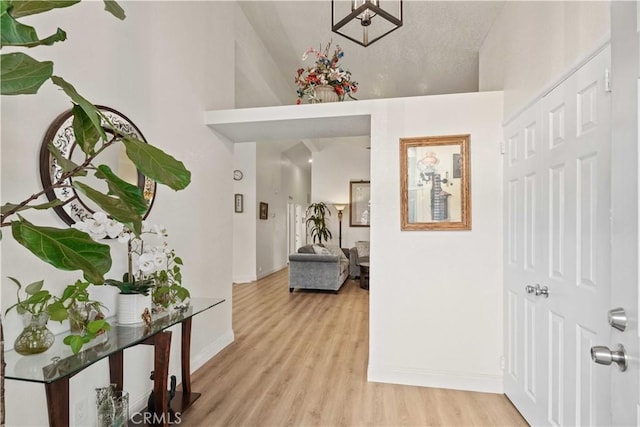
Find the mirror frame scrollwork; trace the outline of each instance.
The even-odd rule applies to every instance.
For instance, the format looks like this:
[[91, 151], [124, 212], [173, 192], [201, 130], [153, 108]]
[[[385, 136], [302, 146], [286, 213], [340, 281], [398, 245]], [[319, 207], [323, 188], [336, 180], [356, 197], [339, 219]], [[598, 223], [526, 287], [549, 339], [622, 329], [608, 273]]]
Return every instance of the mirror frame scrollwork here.
[[[45, 134], [40, 151], [40, 177], [44, 189], [49, 188], [62, 173], [62, 169], [48, 149], [48, 145], [51, 141], [66, 159], [71, 159], [75, 149], [81, 150], [76, 143], [74, 131], [72, 126], [73, 116], [71, 110], [67, 110], [56, 118], [48, 128]], [[91, 216], [94, 212], [83, 199], [83, 195], [75, 190], [71, 185], [73, 178], [68, 178], [62, 188], [55, 188], [46, 192], [47, 200], [52, 201], [58, 199], [65, 204], [53, 208], [56, 213], [66, 224], [71, 225]], [[137, 126], [123, 114], [112, 108], [104, 106], [96, 106], [120, 132], [136, 138], [143, 142], [148, 143], [144, 136]], [[153, 205], [156, 194], [156, 182], [137, 171], [137, 186], [143, 193], [145, 199], [148, 203], [148, 208], [143, 218], [147, 217]], [[109, 129], [103, 125], [107, 134], [111, 133]]]

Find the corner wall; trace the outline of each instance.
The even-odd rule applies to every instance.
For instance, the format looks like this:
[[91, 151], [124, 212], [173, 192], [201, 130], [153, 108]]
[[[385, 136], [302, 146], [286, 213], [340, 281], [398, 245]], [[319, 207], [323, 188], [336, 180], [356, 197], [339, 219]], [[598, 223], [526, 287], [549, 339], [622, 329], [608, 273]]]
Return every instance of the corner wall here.
[[[289, 196], [293, 202], [304, 206], [310, 186], [309, 175], [296, 166], [281, 153], [281, 149], [277, 143], [262, 142], [257, 144], [256, 151], [256, 201], [253, 207], [254, 217], [257, 222], [255, 239], [256, 243], [256, 263], [255, 268], [258, 279], [285, 268], [288, 264], [287, 219]], [[268, 204], [268, 219], [259, 219], [259, 202], [264, 202]]]
[[[372, 209], [371, 224], [370, 331], [369, 380], [373, 381], [502, 393], [502, 372], [500, 364], [502, 353], [502, 160], [500, 152], [502, 107], [502, 93], [498, 92], [476, 93], [386, 100], [375, 103], [371, 119], [371, 179]], [[400, 200], [399, 139], [405, 137], [462, 134], [470, 134], [472, 231], [400, 231]]]
[[575, 65], [598, 46], [604, 43], [610, 34], [610, 1], [507, 1], [501, 13], [496, 20], [480, 49], [479, 56], [479, 91], [504, 90], [504, 116], [507, 120], [530, 102], [551, 84], [557, 81], [559, 76]]

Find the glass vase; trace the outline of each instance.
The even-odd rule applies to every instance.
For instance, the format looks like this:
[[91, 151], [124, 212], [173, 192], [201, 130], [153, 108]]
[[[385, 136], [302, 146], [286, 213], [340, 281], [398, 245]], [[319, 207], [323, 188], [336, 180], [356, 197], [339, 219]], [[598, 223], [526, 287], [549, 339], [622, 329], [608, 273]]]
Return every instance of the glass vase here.
[[97, 423], [97, 427], [122, 427], [128, 425], [129, 417], [129, 397], [128, 392], [124, 391], [115, 390], [115, 384], [110, 386], [96, 389]]
[[55, 338], [51, 331], [46, 326], [49, 319], [48, 313], [43, 312], [35, 315], [28, 313], [23, 314], [23, 321], [24, 329], [14, 342], [14, 348], [16, 352], [22, 355], [29, 355], [42, 353], [48, 349], [53, 345]]

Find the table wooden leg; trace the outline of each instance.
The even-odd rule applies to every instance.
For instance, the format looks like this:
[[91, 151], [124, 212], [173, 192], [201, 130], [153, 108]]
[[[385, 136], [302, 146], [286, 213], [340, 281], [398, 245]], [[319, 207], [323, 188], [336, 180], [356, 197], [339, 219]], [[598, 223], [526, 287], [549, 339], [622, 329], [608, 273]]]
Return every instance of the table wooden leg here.
[[110, 383], [116, 385], [116, 390], [121, 391], [123, 390], [123, 351], [121, 350], [109, 356]]
[[68, 427], [70, 419], [69, 416], [69, 377], [64, 377], [54, 382], [45, 384], [46, 397], [48, 410], [49, 424], [50, 427]]
[[192, 319], [188, 318], [181, 323], [181, 354], [182, 378], [183, 404], [183, 409], [187, 406], [186, 404], [190, 399], [191, 389], [190, 366], [190, 352]]
[[170, 355], [171, 333], [169, 330], [156, 335], [154, 338], [154, 405], [156, 413], [160, 418], [162, 425], [166, 427], [169, 425], [168, 400], [167, 386], [168, 386], [169, 361]]

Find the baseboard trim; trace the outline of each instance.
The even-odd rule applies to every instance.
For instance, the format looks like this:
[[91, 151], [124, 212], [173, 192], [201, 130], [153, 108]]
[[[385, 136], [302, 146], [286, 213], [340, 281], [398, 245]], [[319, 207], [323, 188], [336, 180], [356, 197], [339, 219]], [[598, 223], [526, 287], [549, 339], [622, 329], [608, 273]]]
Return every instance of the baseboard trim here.
[[233, 330], [229, 330], [196, 354], [191, 356], [191, 373], [193, 373], [226, 347], [234, 341], [234, 334]]
[[418, 386], [470, 391], [494, 393], [503, 394], [503, 379], [502, 375], [490, 375], [465, 372], [457, 372], [435, 371], [398, 367], [379, 366], [368, 365], [368, 381], [375, 382]]
[[279, 267], [275, 267], [274, 269], [267, 271], [260, 272], [257, 277], [257, 280], [263, 279], [264, 278], [281, 270], [288, 267], [287, 266], [286, 264], [284, 265]]

